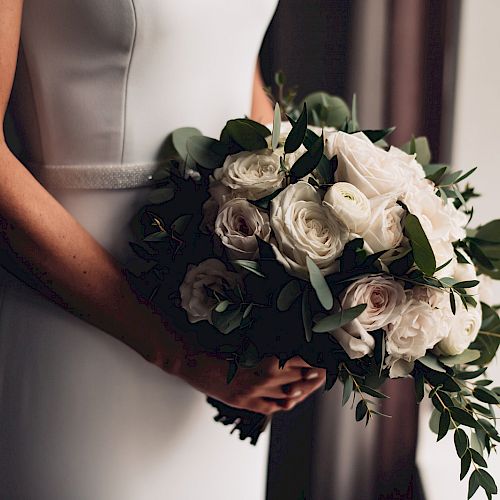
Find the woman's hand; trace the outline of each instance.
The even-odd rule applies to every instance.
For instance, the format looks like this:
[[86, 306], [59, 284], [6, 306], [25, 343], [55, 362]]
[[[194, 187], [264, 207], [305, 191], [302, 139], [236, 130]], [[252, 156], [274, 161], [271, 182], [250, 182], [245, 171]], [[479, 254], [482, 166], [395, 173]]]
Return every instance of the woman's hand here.
[[325, 383], [325, 370], [313, 368], [299, 357], [293, 358], [287, 362], [284, 368], [279, 368], [278, 360], [273, 357], [265, 358], [256, 368], [240, 368], [231, 382], [227, 383], [228, 363], [209, 354], [199, 353], [192, 355], [180, 354], [174, 355], [171, 346], [168, 351], [168, 358], [155, 362], [168, 372], [181, 378], [198, 390], [233, 407], [240, 408], [268, 415], [279, 411], [291, 409], [304, 400]]

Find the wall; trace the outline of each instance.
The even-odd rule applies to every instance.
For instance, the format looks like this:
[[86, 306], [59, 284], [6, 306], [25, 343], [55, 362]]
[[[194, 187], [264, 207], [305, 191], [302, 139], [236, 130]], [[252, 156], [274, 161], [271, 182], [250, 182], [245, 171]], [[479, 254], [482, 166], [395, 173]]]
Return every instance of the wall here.
[[[463, 0], [461, 12], [453, 128], [451, 132], [451, 147], [452, 165], [458, 169], [468, 169], [474, 166], [479, 167], [472, 180], [477, 189], [484, 197], [475, 201], [474, 226], [495, 218], [500, 218], [500, 146], [500, 67], [499, 63], [500, 33], [497, 22], [500, 18], [500, 2], [496, 0]], [[458, 482], [459, 462], [455, 452], [451, 435], [436, 445], [434, 435], [428, 431], [426, 413], [421, 415], [418, 460], [428, 500], [441, 500], [445, 498], [463, 500], [467, 498], [467, 481]], [[500, 484], [500, 455], [490, 457], [490, 472]], [[495, 385], [500, 385], [500, 360], [498, 356], [488, 376], [495, 379]], [[482, 499], [487, 497], [481, 493], [473, 498]], [[498, 302], [500, 304], [500, 286], [498, 286]]]

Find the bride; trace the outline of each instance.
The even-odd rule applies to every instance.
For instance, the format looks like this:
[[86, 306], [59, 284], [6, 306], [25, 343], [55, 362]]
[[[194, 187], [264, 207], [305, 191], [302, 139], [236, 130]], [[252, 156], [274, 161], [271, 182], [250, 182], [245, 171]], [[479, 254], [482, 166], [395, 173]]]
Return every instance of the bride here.
[[53, 0], [0, 0], [0, 113], [3, 118], [8, 102], [23, 149], [15, 157], [3, 135], [0, 139], [0, 312], [0, 488], [3, 498], [30, 500], [124, 500], [263, 499], [267, 453], [266, 435], [255, 449], [228, 433], [228, 429], [213, 422], [214, 411], [203, 401], [207, 394], [229, 404], [267, 414], [291, 409], [324, 383], [323, 374], [296, 358], [281, 371], [274, 360], [267, 361], [257, 370], [243, 370], [230, 385], [225, 384], [226, 363], [196, 352], [187, 332], [178, 333], [130, 288], [122, 268], [128, 257], [128, 222], [149, 193], [152, 173], [162, 161], [162, 143], [168, 132], [180, 126], [197, 125], [205, 134], [215, 134], [229, 117], [251, 114], [254, 119], [269, 120], [272, 115], [255, 62], [264, 32], [276, 6], [275, 0], [183, 0], [88, 0], [81, 2]]

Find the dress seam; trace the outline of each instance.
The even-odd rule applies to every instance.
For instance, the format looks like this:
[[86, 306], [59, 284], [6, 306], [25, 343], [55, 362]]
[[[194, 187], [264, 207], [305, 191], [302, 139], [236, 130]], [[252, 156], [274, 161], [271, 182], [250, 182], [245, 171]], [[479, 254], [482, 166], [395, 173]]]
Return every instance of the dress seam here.
[[128, 90], [130, 71], [131, 66], [136, 43], [137, 33], [137, 14], [135, 6], [134, 0], [130, 0], [130, 4], [133, 15], [134, 30], [132, 42], [129, 53], [129, 57], [125, 76], [123, 101], [122, 118], [123, 122], [122, 129], [121, 161], [123, 164], [125, 152], [126, 126], [127, 128], [127, 108]]

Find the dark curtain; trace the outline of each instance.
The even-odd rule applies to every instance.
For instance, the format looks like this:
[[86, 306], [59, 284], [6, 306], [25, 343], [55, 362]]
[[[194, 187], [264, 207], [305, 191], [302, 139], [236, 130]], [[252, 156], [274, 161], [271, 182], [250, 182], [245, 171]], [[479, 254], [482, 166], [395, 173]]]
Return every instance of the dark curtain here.
[[[366, 127], [397, 126], [390, 142], [397, 145], [405, 142], [413, 135], [427, 135], [433, 152], [433, 161], [449, 160], [449, 146], [460, 0], [311, 0], [306, 2], [295, 0], [282, 0], [264, 41], [261, 53], [261, 61], [265, 82], [272, 84], [275, 70], [283, 70], [290, 84], [298, 86], [299, 98], [315, 90], [325, 90], [350, 101], [354, 91], [365, 105], [358, 113], [377, 123], [367, 123]], [[391, 399], [384, 400], [382, 411], [392, 415], [392, 419], [380, 419], [366, 432], [341, 405], [339, 387], [327, 394], [319, 393], [291, 412], [278, 415], [273, 419], [268, 478], [268, 500], [319, 500], [424, 499], [415, 464], [418, 421], [418, 410], [411, 380], [388, 381], [384, 389]], [[353, 462], [364, 469], [346, 480], [342, 467], [346, 450], [338, 447], [347, 446], [354, 455]], [[366, 57], [375, 42], [380, 45], [380, 60], [373, 61]]]

